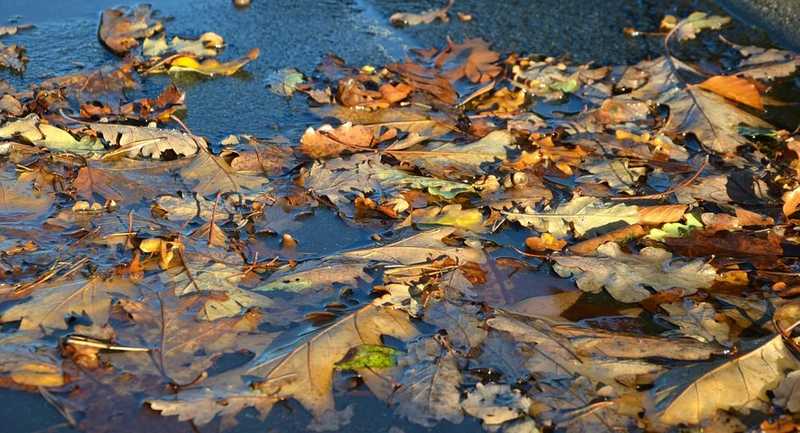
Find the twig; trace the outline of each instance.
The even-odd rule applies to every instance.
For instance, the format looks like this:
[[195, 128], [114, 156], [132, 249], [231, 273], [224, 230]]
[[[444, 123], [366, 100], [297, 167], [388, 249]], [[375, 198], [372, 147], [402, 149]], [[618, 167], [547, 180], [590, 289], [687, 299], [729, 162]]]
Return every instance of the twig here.
[[663, 192], [654, 194], [638, 196], [626, 196], [610, 197], [609, 200], [615, 201], [638, 200], [659, 200], [690, 185], [695, 180], [698, 178], [709, 162], [709, 158], [707, 154], [704, 161], [695, 173], [691, 177], [677, 185]]

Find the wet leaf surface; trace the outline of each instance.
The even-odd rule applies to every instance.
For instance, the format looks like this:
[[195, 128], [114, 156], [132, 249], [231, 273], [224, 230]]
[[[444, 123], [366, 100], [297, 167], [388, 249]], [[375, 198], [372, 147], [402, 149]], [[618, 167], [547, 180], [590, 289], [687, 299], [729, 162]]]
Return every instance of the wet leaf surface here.
[[[449, 38], [432, 48], [411, 50], [385, 65], [352, 65], [331, 53], [315, 68], [271, 61], [267, 72], [256, 63], [261, 49], [229, 42], [240, 39], [202, 29], [177, 36], [150, 6], [103, 10], [97, 36], [119, 58], [100, 69], [50, 76], [23, 91], [0, 85], [0, 387], [39, 394], [81, 431], [236, 431], [239, 423], [274, 429], [347, 431], [356, 423], [388, 422], [403, 430], [538, 432], [680, 431], [684, 428], [790, 431], [800, 410], [796, 326], [800, 318], [797, 221], [800, 192], [796, 116], [798, 55], [789, 51], [740, 45], [719, 34], [731, 20], [699, 11], [683, 19], [668, 17], [647, 36], [664, 46], [662, 56], [629, 65], [575, 64], [562, 57], [504, 53], [482, 38]], [[264, 104], [282, 104], [293, 122], [247, 131], [218, 130], [211, 138], [192, 131], [183, 121], [194, 109], [189, 89], [211, 84], [227, 89], [257, 78]], [[397, 13], [386, 21], [409, 26], [449, 21], [454, 1], [437, 10]], [[2, 45], [0, 63], [22, 73], [26, 62], [20, 45]], [[235, 105], [223, 108], [232, 118], [260, 108]], [[14, 37], [25, 25], [0, 26], [0, 37]]]

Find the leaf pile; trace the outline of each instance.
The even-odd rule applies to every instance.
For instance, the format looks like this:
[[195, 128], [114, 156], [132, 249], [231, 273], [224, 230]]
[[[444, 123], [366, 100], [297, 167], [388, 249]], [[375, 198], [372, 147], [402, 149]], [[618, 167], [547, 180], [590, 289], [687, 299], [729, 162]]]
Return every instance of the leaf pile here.
[[[115, 67], [48, 79], [27, 92], [4, 90], [0, 104], [0, 387], [41, 392], [76, 429], [90, 431], [232, 429], [245, 409], [264, 417], [290, 399], [307, 411], [310, 430], [346, 430], [353, 418], [373, 418], [349, 403], [353, 395], [369, 393], [390, 409], [394, 420], [435, 428], [473, 418], [489, 431], [678, 431], [683, 425], [712, 430], [791, 424], [800, 414], [798, 341], [800, 241], [796, 233], [800, 203], [800, 150], [796, 127], [769, 110], [795, 105], [775, 90], [796, 84], [797, 53], [738, 45], [715, 36], [729, 19], [696, 12], [682, 21], [665, 19], [664, 56], [627, 66], [576, 65], [543, 56], [500, 55], [483, 39], [448, 40], [441, 47], [413, 51], [404, 63], [356, 68], [330, 54], [315, 71], [282, 70], [267, 78], [269, 90], [288, 98], [306, 98], [319, 120], [299, 136], [261, 138], [238, 133], [212, 144], [183, 125], [184, 92], [172, 83], [156, 97], [130, 100], [127, 90], [152, 85], [151, 73], [232, 75], [259, 56], [257, 47], [238, 60], [220, 61], [225, 39], [209, 31], [195, 38], [170, 37], [149, 6], [103, 11], [98, 38], [109, 50], [123, 57]], [[392, 16], [392, 22], [413, 25], [447, 19], [452, 0], [443, 9]]]

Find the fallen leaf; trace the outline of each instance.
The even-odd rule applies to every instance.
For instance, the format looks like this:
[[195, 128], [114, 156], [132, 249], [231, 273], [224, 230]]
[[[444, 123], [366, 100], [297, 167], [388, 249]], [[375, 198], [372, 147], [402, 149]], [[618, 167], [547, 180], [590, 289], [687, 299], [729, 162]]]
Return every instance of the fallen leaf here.
[[750, 107], [760, 110], [764, 110], [764, 104], [760, 93], [757, 87], [751, 82], [743, 78], [736, 76], [724, 76], [718, 75], [709, 78], [698, 85], [699, 88], [713, 92], [719, 95]]
[[141, 156], [153, 159], [159, 159], [165, 156], [165, 152], [171, 152], [176, 156], [193, 156], [203, 147], [208, 146], [203, 138], [171, 129], [162, 129], [154, 127], [140, 127], [120, 124], [92, 123], [87, 126], [112, 145], [118, 147], [111, 155], [125, 154], [130, 158]]
[[[192, 72], [208, 76], [229, 76], [234, 74], [250, 62], [255, 60], [259, 57], [260, 51], [258, 48], [252, 48], [244, 57], [226, 62], [220, 62], [214, 58], [198, 61], [196, 57], [187, 55], [180, 55], [171, 59], [168, 63], [167, 72], [171, 73]], [[150, 70], [151, 73], [156, 71]]]
[[359, 125], [354, 125], [348, 122], [334, 129], [329, 125], [325, 125], [315, 130], [310, 127], [306, 130], [300, 140], [299, 151], [314, 159], [321, 159], [334, 157], [339, 155], [346, 151], [353, 153], [368, 150], [378, 143], [377, 137], [374, 136], [373, 129]]
[[100, 142], [92, 137], [82, 137], [78, 139], [69, 132], [43, 121], [35, 114], [30, 114], [24, 118], [14, 121], [6, 122], [0, 129], [0, 138], [9, 139], [23, 139], [35, 145], [42, 146], [54, 150], [77, 152], [98, 151], [106, 149]]
[[334, 408], [332, 388], [336, 363], [344, 358], [352, 348], [366, 344], [376, 345], [381, 343], [380, 337], [384, 334], [406, 340], [418, 334], [405, 313], [370, 304], [342, 318], [306, 341], [299, 343], [290, 353], [273, 360], [263, 361], [259, 358], [239, 369], [224, 373], [225, 378], [231, 378], [233, 383], [239, 382], [241, 373], [253, 378], [249, 389], [234, 391], [246, 400], [229, 408], [224, 404], [219, 404], [227, 398], [226, 392], [216, 394], [210, 389], [190, 389], [166, 398], [148, 400], [149, 406], [167, 416], [177, 415], [182, 420], [192, 420], [199, 425], [207, 424], [218, 414], [232, 416], [246, 406], [258, 406], [263, 413], [268, 412], [272, 404], [281, 399], [294, 398], [317, 417], [329, 414]]
[[8, 68], [18, 74], [24, 73], [29, 60], [25, 48], [16, 44], [6, 45], [0, 42], [0, 68]]
[[800, 186], [791, 191], [784, 193], [782, 199], [784, 203], [782, 208], [784, 216], [788, 218], [795, 213], [797, 209], [800, 204]]
[[415, 88], [430, 94], [447, 104], [455, 104], [458, 99], [458, 95], [449, 80], [441, 75], [438, 71], [424, 67], [420, 65], [406, 61], [405, 63], [401, 63], [386, 65], [387, 69], [401, 76], [406, 83]]
[[452, 204], [442, 207], [429, 207], [412, 211], [406, 221], [401, 227], [411, 223], [418, 224], [423, 224], [442, 225], [455, 227], [476, 232], [480, 232], [485, 230], [482, 212], [478, 209], [462, 209], [461, 204]]
[[800, 365], [795, 356], [787, 347], [782, 336], [779, 335], [757, 341], [741, 349], [742, 354], [734, 359], [698, 364], [687, 370], [677, 369], [666, 373], [657, 380], [650, 394], [653, 404], [653, 412], [648, 414], [658, 421], [667, 425], [684, 424], [697, 424], [710, 417], [718, 410], [741, 410], [763, 408], [768, 400], [767, 391], [774, 390], [785, 377], [785, 371], [797, 369]]
[[508, 153], [512, 150], [513, 138], [506, 130], [496, 130], [477, 141], [463, 145], [451, 142], [440, 143], [436, 142], [432, 143], [424, 150], [409, 150], [389, 151], [391, 155], [402, 161], [407, 162], [434, 176], [445, 178], [456, 178], [486, 174], [486, 166], [506, 160]]
[[559, 238], [565, 237], [569, 230], [569, 223], [571, 223], [576, 235], [581, 236], [594, 229], [614, 223], [624, 223], [631, 224], [638, 223], [640, 219], [638, 207], [622, 204], [617, 204], [607, 207], [603, 207], [601, 202], [591, 197], [576, 196], [569, 202], [562, 204], [550, 212], [527, 212], [504, 212], [509, 220], [518, 222], [522, 225], [528, 227], [532, 226], [541, 232], [547, 232]]
[[267, 87], [274, 93], [278, 95], [287, 97], [292, 96], [297, 89], [298, 85], [305, 82], [304, 76], [301, 72], [294, 68], [285, 68], [272, 73], [267, 79]]
[[460, 404], [460, 394], [459, 389], [462, 379], [456, 357], [432, 338], [428, 338], [409, 345], [407, 355], [398, 358], [398, 365], [402, 370], [402, 374], [396, 380], [401, 387], [390, 396], [389, 403], [397, 405], [397, 413], [413, 422], [424, 426], [431, 427], [444, 420], [457, 424], [463, 420]]
[[561, 251], [565, 247], [567, 243], [565, 240], [555, 238], [551, 233], [545, 233], [538, 237], [529, 237], [525, 239], [525, 244], [530, 250], [537, 251], [543, 251], [547, 250], [556, 251]]
[[448, 0], [448, 4], [443, 7], [438, 9], [432, 9], [418, 14], [407, 12], [400, 12], [392, 14], [389, 19], [390, 23], [397, 27], [408, 26], [414, 26], [422, 24], [429, 24], [437, 20], [441, 20], [443, 22], [448, 22], [449, 18], [448, 13], [454, 2], [454, 0]]
[[224, 45], [224, 39], [219, 35], [213, 32], [205, 32], [196, 39], [183, 39], [177, 36], [173, 37], [168, 43], [163, 33], [158, 39], [145, 38], [142, 44], [142, 51], [144, 55], [148, 57], [159, 56], [169, 53], [188, 53], [200, 58], [216, 56]]
[[645, 285], [657, 291], [663, 291], [678, 287], [685, 289], [689, 295], [699, 289], [711, 287], [716, 275], [715, 268], [701, 260], [682, 262], [672, 260], [672, 254], [665, 250], [652, 247], [643, 248], [637, 256], [624, 253], [616, 243], [607, 243], [597, 248], [598, 257], [555, 256], [554, 270], [562, 277], [576, 276], [576, 283], [581, 290], [597, 294], [604, 286], [611, 296], [622, 302], [638, 302], [650, 296], [651, 292], [646, 289]]
[[104, 325], [108, 320], [112, 300], [116, 293], [134, 293], [134, 286], [123, 280], [113, 280], [105, 281], [98, 277], [87, 279], [80, 278], [70, 281], [60, 281], [38, 288], [31, 293], [32, 299], [27, 302], [14, 305], [0, 315], [0, 321], [5, 322], [21, 320], [20, 329], [25, 330], [43, 330], [68, 329], [67, 318], [72, 317], [80, 317], [84, 315], [90, 319], [94, 325]]
[[678, 22], [673, 32], [679, 41], [684, 41], [694, 39], [700, 31], [709, 29], [714, 30], [718, 30], [724, 25], [730, 23], [730, 18], [716, 15], [709, 15], [704, 12], [694, 12], [686, 18]]
[[132, 9], [122, 8], [111, 8], [103, 11], [98, 32], [98, 36], [102, 43], [117, 55], [122, 55], [139, 46], [139, 40], [149, 37], [163, 30], [163, 24], [158, 20], [153, 19], [153, 12], [150, 5], [143, 4]]
[[502, 72], [502, 68], [496, 64], [500, 58], [499, 54], [491, 50], [487, 42], [479, 38], [465, 39], [465, 40], [460, 45], [448, 39], [448, 47], [440, 52], [435, 59], [436, 68], [442, 68], [444, 77], [452, 82], [466, 77], [471, 83], [487, 83]]

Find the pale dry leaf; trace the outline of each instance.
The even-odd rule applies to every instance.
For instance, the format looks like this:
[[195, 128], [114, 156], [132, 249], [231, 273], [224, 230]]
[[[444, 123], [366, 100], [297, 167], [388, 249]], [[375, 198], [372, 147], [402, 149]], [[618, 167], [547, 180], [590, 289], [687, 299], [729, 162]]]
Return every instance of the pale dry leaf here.
[[186, 157], [194, 155], [203, 148], [207, 148], [207, 143], [203, 138], [172, 129], [161, 129], [154, 127], [141, 127], [128, 125], [101, 123], [90, 123], [89, 127], [112, 145], [120, 147], [113, 153], [124, 153], [131, 158], [135, 158], [141, 155], [146, 158], [159, 159], [168, 151], [173, 152], [175, 156], [182, 156]]
[[462, 407], [466, 413], [482, 420], [485, 425], [494, 426], [525, 416], [533, 402], [530, 398], [521, 394], [518, 389], [512, 389], [508, 384], [485, 384], [478, 382], [473, 390], [468, 393], [466, 398], [462, 403]]
[[528, 209], [524, 212], [504, 212], [509, 220], [518, 222], [527, 227], [533, 227], [541, 232], [547, 232], [559, 238], [567, 237], [571, 223], [577, 237], [582, 236], [591, 230], [615, 223], [622, 223], [633, 224], [639, 222], [640, 218], [637, 206], [622, 204], [622, 203], [606, 206], [596, 198], [583, 196], [575, 196], [571, 201], [562, 204], [552, 211], [546, 212], [535, 212]]
[[398, 367], [403, 371], [397, 380], [400, 388], [391, 395], [390, 404], [397, 404], [397, 413], [413, 422], [428, 427], [433, 427], [440, 421], [445, 420], [458, 425], [463, 419], [460, 404], [460, 387], [462, 379], [457, 360], [453, 353], [444, 348], [431, 337], [409, 345], [408, 354], [398, 359]]
[[800, 364], [793, 353], [786, 345], [782, 336], [778, 335], [752, 343], [740, 349], [741, 355], [731, 360], [698, 364], [689, 368], [675, 369], [659, 377], [650, 393], [653, 404], [653, 412], [648, 414], [658, 421], [667, 425], [684, 424], [697, 424], [711, 417], [718, 410], [741, 410], [764, 408], [768, 401], [767, 392], [775, 389], [784, 378], [786, 371], [800, 369]]
[[[267, 396], [273, 403], [281, 399], [294, 398], [316, 417], [324, 416], [334, 409], [334, 397], [332, 391], [335, 364], [344, 358], [352, 348], [365, 344], [381, 344], [381, 335], [386, 334], [402, 340], [407, 340], [417, 335], [417, 331], [410, 321], [406, 313], [369, 304], [353, 313], [341, 318], [306, 341], [298, 343], [295, 349], [277, 359], [262, 355], [241, 368], [225, 373], [221, 379], [228, 379], [223, 383], [239, 383], [242, 375], [254, 378], [248, 391], [243, 392], [245, 401], [255, 399], [257, 395]], [[189, 391], [167, 399], [153, 399], [148, 402], [155, 410], [164, 410], [163, 415], [177, 415], [184, 420], [193, 419], [196, 424], [207, 423], [218, 414], [232, 416], [237, 412], [227, 409], [225, 394], [220, 395], [211, 390], [203, 391], [200, 395], [212, 400], [214, 404], [198, 398], [198, 391]], [[268, 410], [269, 405], [261, 404], [263, 410]], [[187, 395], [186, 401], [182, 399], [182, 394]], [[214, 408], [210, 411], [198, 410], [210, 408]], [[235, 406], [240, 409], [245, 406]]]
[[638, 302], [650, 296], [651, 292], [644, 287], [649, 287], [656, 291], [663, 291], [678, 287], [684, 289], [690, 294], [699, 289], [711, 287], [717, 275], [716, 268], [700, 259], [684, 262], [674, 261], [671, 253], [660, 248], [648, 247], [642, 249], [638, 255], [625, 254], [616, 243], [606, 243], [597, 249], [597, 257], [560, 256], [553, 258], [555, 262], [554, 269], [561, 277], [575, 276], [577, 285], [581, 290], [597, 294], [604, 288], [616, 299], [622, 302]]

